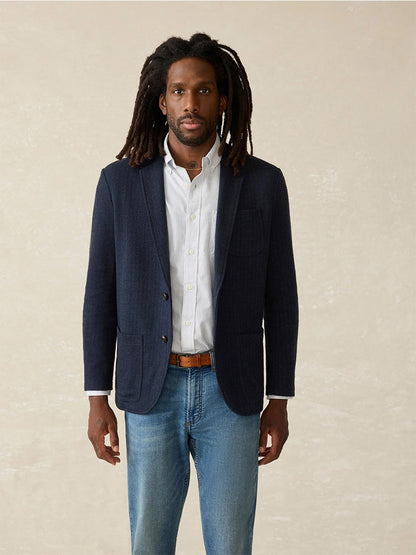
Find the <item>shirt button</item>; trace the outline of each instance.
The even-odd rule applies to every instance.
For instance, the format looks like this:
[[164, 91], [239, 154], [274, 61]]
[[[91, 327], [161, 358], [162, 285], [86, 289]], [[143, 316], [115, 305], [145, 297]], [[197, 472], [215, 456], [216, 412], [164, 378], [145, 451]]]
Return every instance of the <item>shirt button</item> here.
[[188, 290], [192, 290], [193, 289], [193, 285], [191, 284], [190, 283], [187, 287]]
[[191, 255], [194, 254], [194, 249], [189, 249], [188, 253]]
[[186, 321], [185, 322], [186, 326], [190, 326], [191, 324], [192, 323], [188, 320]]
[[191, 183], [190, 182], [186, 182], [186, 186], [189, 187], [191, 186]]
[[164, 292], [163, 294], [163, 298], [166, 300], [170, 299], [169, 298], [169, 297], [168, 293]]
[[196, 216], [195, 214], [191, 214], [190, 218], [191, 220], [195, 220]]
[[161, 340], [163, 343], [167, 343], [168, 339], [167, 336], [163, 335], [161, 336]]

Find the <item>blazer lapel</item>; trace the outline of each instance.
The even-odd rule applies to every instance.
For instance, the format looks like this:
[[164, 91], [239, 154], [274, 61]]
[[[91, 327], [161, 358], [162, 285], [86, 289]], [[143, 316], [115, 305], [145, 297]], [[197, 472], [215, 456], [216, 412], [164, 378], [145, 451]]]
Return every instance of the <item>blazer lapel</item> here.
[[232, 168], [225, 165], [223, 156], [221, 166], [218, 203], [215, 242], [215, 273], [214, 296], [216, 298], [222, 283], [225, 271], [227, 257], [238, 203], [243, 179], [243, 169], [238, 176], [234, 177]]
[[170, 286], [170, 271], [169, 256], [168, 235], [164, 188], [163, 165], [163, 159], [159, 157], [152, 162], [142, 168], [139, 173], [141, 178], [148, 214], [150, 219], [153, 236], [158, 256], [166, 282]]
[[[215, 241], [215, 269], [214, 298], [218, 293], [224, 277], [227, 256], [243, 179], [244, 168], [238, 176], [234, 177], [232, 168], [224, 164], [224, 156], [221, 165]], [[164, 188], [163, 167], [163, 159], [159, 157], [141, 169], [139, 173], [144, 192], [146, 206], [151, 224], [154, 242], [165, 279], [170, 287], [170, 275], [169, 252]]]

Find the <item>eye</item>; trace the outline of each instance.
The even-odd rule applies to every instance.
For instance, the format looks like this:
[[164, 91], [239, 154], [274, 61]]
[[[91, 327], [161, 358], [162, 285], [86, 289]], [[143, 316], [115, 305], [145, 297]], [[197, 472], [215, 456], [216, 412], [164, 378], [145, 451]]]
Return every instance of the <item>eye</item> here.
[[200, 88], [200, 93], [203, 94], [207, 94], [211, 91], [207, 88], [202, 88], [201, 90]]
[[179, 95], [183, 94], [183, 91], [184, 93], [183, 89], [177, 88], [172, 91], [174, 93], [172, 94]]

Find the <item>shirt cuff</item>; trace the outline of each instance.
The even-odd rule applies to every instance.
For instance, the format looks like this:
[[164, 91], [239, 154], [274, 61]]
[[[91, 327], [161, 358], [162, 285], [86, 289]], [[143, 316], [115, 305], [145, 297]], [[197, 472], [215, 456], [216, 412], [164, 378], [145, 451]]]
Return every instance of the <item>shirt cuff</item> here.
[[292, 396], [287, 396], [271, 395], [267, 395], [267, 397], [269, 400], [272, 399], [291, 399], [294, 397]]
[[111, 394], [111, 390], [99, 391], [101, 390], [89, 390], [85, 392], [87, 395], [88, 396], [108, 396]]

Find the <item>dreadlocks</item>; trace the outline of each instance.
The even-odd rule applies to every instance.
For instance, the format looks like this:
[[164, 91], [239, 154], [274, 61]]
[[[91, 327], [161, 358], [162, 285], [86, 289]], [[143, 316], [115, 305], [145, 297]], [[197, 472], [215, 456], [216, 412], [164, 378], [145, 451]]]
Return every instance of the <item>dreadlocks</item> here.
[[211, 63], [215, 70], [219, 94], [227, 96], [227, 109], [219, 118], [217, 130], [221, 140], [219, 151], [219, 156], [223, 153], [228, 135], [230, 147], [226, 161], [226, 165], [231, 165], [236, 176], [245, 162], [247, 154], [247, 139], [250, 144], [250, 155], [253, 151], [251, 130], [252, 98], [251, 91], [246, 72], [236, 52], [229, 47], [221, 44], [202, 33], [196, 33], [188, 41], [178, 37], [172, 37], [160, 45], [146, 60], [142, 69], [138, 92], [136, 98], [131, 126], [124, 146], [116, 158], [121, 159], [125, 156], [129, 157], [129, 164], [134, 167], [154, 158], [157, 154], [164, 155], [163, 143], [166, 133], [166, 120], [159, 107], [159, 96], [166, 93], [166, 81], [169, 68], [173, 63], [187, 57], [196, 57]]

